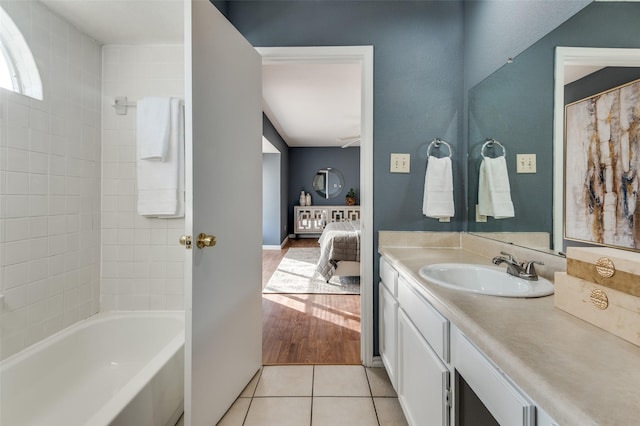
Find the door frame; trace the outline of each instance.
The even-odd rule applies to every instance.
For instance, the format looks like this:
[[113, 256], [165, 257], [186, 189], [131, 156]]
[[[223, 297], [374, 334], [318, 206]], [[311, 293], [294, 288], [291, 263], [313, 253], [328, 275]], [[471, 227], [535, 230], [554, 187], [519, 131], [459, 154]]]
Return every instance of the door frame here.
[[334, 63], [338, 62], [357, 63], [361, 64], [361, 131], [360, 154], [360, 198], [361, 232], [360, 266], [361, 344], [361, 359], [364, 366], [374, 366], [373, 345], [373, 286], [373, 151], [373, 46], [307, 46], [305, 47], [255, 47], [263, 58], [263, 64], [273, 63], [292, 62]]

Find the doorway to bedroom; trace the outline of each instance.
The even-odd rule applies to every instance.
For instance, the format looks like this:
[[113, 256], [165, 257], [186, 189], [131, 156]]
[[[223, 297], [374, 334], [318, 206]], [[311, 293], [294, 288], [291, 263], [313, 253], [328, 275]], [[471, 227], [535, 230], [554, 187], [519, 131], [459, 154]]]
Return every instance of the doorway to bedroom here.
[[[274, 220], [272, 226], [263, 222], [263, 364], [372, 364], [372, 305], [371, 284], [373, 240], [369, 226], [360, 227], [360, 223], [371, 225], [372, 161], [372, 50], [368, 47], [332, 48], [313, 47], [309, 48], [257, 48], [263, 56], [263, 82], [264, 136], [277, 152], [264, 154], [264, 165], [279, 160], [279, 170], [263, 177], [264, 208], [270, 208], [272, 216], [280, 208], [280, 221]], [[334, 237], [335, 224], [344, 228]], [[273, 191], [274, 186], [279, 187], [279, 198]], [[276, 235], [266, 235], [277, 228]], [[323, 234], [324, 244], [318, 241]]]

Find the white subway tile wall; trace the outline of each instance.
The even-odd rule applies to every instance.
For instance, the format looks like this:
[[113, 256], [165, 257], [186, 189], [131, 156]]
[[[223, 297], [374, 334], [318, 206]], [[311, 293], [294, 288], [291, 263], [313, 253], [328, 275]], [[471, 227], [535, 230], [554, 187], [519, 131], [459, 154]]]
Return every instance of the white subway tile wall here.
[[112, 105], [116, 96], [126, 96], [129, 102], [135, 102], [145, 96], [170, 96], [184, 98], [184, 50], [182, 45], [104, 45], [102, 51], [103, 75], [102, 160], [102, 263], [101, 310], [183, 310], [184, 280], [184, 248], [178, 244], [178, 237], [184, 233], [184, 219], [163, 219], [142, 217], [136, 214], [136, 175], [135, 140], [136, 108], [128, 108], [127, 115], [117, 115]]
[[22, 32], [34, 55], [44, 85], [44, 100], [38, 101], [0, 88], [0, 291], [5, 297], [0, 303], [0, 360], [5, 358], [34, 343], [98, 311], [100, 291], [100, 262], [101, 86], [102, 58], [100, 45], [34, 0], [14, 1], [0, 0], [0, 4], [11, 17]]

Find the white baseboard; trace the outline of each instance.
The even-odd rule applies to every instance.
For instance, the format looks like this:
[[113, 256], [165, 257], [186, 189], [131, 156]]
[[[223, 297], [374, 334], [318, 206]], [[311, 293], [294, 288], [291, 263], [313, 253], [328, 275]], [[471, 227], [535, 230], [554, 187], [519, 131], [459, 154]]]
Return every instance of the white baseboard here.
[[263, 245], [262, 248], [264, 250], [280, 250], [284, 248], [288, 242], [289, 238], [287, 235], [280, 245]]

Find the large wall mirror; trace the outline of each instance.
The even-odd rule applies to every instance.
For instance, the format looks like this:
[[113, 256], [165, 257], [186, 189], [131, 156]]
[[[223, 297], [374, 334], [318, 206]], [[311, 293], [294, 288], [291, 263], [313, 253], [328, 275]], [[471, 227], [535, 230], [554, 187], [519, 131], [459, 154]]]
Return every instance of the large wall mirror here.
[[342, 192], [344, 185], [344, 179], [341, 173], [337, 169], [328, 167], [319, 170], [314, 177], [312, 184], [316, 193], [326, 199], [336, 197]]
[[[588, 6], [491, 75], [468, 91], [468, 177], [468, 231], [472, 233], [491, 233], [492, 239], [509, 232], [535, 232], [549, 235], [546, 246], [522, 244], [533, 248], [563, 252], [563, 188], [564, 104], [565, 76], [578, 65], [593, 72], [603, 67], [640, 67], [640, 56], [637, 50], [640, 46], [640, 3], [622, 3], [594, 2]], [[487, 138], [497, 139], [506, 147], [512, 199], [516, 217], [507, 219], [488, 218], [487, 222], [476, 222], [475, 206], [477, 202], [478, 172], [481, 159], [480, 149]], [[518, 154], [537, 154], [537, 174], [516, 174], [516, 156]], [[578, 46], [582, 48], [562, 48], [557, 46]]]

